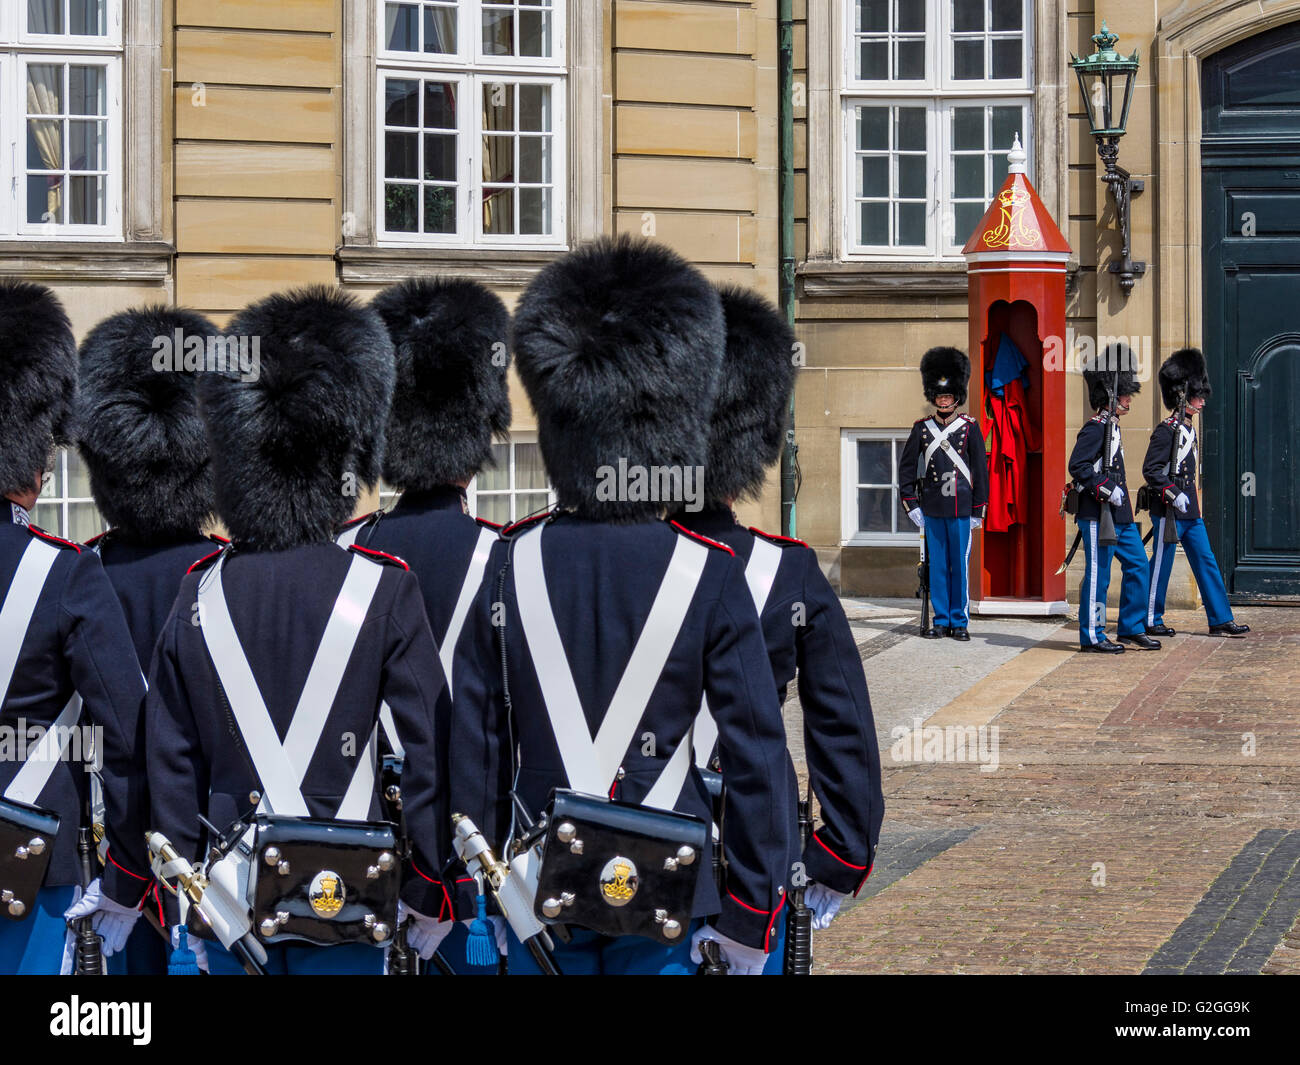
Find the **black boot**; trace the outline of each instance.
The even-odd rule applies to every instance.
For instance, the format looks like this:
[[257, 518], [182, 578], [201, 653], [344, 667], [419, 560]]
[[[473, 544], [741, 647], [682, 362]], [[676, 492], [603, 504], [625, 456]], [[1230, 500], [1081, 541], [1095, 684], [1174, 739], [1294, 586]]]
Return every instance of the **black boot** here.
[[1214, 636], [1227, 636], [1236, 637], [1243, 636], [1250, 631], [1249, 625], [1239, 624], [1231, 621], [1223, 624], [1210, 626], [1209, 631], [1209, 635]]
[[954, 627], [949, 630], [948, 634], [949, 638], [962, 642], [969, 642], [970, 638], [968, 631], [965, 627], [958, 628]]
[[1147, 626], [1145, 630], [1147, 636], [1164, 637], [1172, 637], [1176, 635], [1176, 630], [1166, 625], [1162, 624], [1155, 626]]
[[1137, 634], [1119, 635], [1119, 641], [1123, 644], [1130, 644], [1142, 650], [1159, 650], [1162, 646], [1160, 642], [1142, 633]]
[[1122, 653], [1126, 650], [1122, 645], [1104, 638], [1096, 644], [1086, 644], [1081, 646], [1080, 651], [1088, 653], [1118, 654]]

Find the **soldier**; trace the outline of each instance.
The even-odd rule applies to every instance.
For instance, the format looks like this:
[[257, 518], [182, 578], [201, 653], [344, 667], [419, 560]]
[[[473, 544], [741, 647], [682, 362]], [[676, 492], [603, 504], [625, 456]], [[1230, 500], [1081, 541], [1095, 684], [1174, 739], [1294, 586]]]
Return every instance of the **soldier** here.
[[[728, 333], [720, 389], [712, 417], [704, 489], [705, 507], [695, 513], [684, 509], [676, 519], [687, 528], [731, 547], [746, 568], [746, 580], [758, 608], [780, 703], [797, 676], [811, 791], [817, 796], [823, 822], [797, 857], [808, 879], [805, 902], [814, 912], [814, 927], [826, 928], [844, 899], [860, 890], [869, 875], [883, 814], [880, 765], [874, 721], [860, 656], [839, 600], [819, 566], [816, 553], [803, 542], [740, 526], [732, 509], [737, 500], [759, 497], [767, 470], [779, 457], [794, 378], [794, 335], [784, 319], [766, 300], [749, 290], [727, 286], [720, 291]], [[696, 723], [697, 762], [707, 761], [712, 749], [713, 722], [705, 711]], [[780, 973], [780, 947], [770, 955], [765, 972]]]
[[[122, 610], [96, 555], [34, 526], [29, 517], [56, 446], [69, 444], [77, 371], [75, 342], [63, 307], [49, 290], [33, 284], [7, 282], [0, 287], [0, 488], [8, 504], [0, 530], [0, 767], [0, 974], [54, 974], [71, 969], [71, 937], [64, 920], [90, 919], [107, 957], [121, 950], [137, 918], [149, 879], [144, 847], [144, 798], [133, 777], [139, 764], [144, 683]], [[105, 870], [82, 895], [77, 833], [89, 808], [90, 771], [101, 762], [108, 846]]]
[[[126, 311], [104, 320], [90, 332], [81, 344], [79, 390], [75, 422], [78, 448], [89, 472], [91, 495], [111, 529], [86, 543], [100, 558], [125, 613], [139, 660], [147, 668], [160, 632], [188, 568], [222, 541], [201, 532], [215, 512], [208, 446], [195, 395], [195, 376], [173, 361], [154, 368], [160, 342], [177, 347], [194, 337], [206, 353], [218, 331], [210, 321], [195, 312], [159, 306]], [[162, 975], [167, 968], [166, 943], [143, 925], [132, 933], [120, 970], [130, 975]]]
[[920, 634], [929, 639], [945, 637], [968, 642], [968, 566], [971, 532], [981, 527], [988, 496], [988, 472], [984, 441], [976, 421], [956, 409], [966, 401], [971, 362], [963, 352], [951, 347], [935, 347], [923, 354], [920, 367], [925, 398], [936, 407], [936, 415], [915, 421], [899, 462], [900, 496], [912, 522], [924, 531], [935, 625]]
[[[1081, 651], [1097, 653], [1123, 653], [1126, 644], [1145, 650], [1160, 649], [1160, 643], [1145, 633], [1145, 618], [1148, 589], [1148, 563], [1127, 489], [1123, 449], [1118, 419], [1130, 410], [1132, 396], [1140, 391], [1132, 354], [1125, 344], [1112, 344], [1105, 349], [1100, 369], [1085, 369], [1083, 374], [1095, 415], [1080, 428], [1068, 466], [1077, 494], [1076, 518], [1085, 552], [1085, 571], [1080, 593], [1079, 620]], [[1118, 627], [1119, 643], [1108, 640], [1105, 630], [1106, 601], [1113, 555], [1120, 556], [1122, 580]], [[1103, 543], [1104, 515], [1113, 521], [1116, 544]], [[1112, 395], [1119, 366], [1117, 394]]]
[[[414, 279], [386, 289], [370, 304], [386, 324], [395, 349], [397, 373], [394, 401], [388, 424], [383, 473], [386, 484], [403, 493], [395, 506], [349, 523], [338, 542], [353, 542], [401, 557], [418, 577], [432, 631], [438, 643], [449, 690], [453, 683], [453, 655], [471, 602], [483, 580], [487, 559], [501, 527], [469, 516], [466, 489], [476, 474], [491, 463], [492, 440], [510, 428], [510, 406], [507, 379], [508, 312], [501, 300], [482, 285], [465, 279]], [[441, 954], [456, 969], [483, 974], [482, 966], [463, 967], [466, 946], [464, 929], [454, 930]], [[500, 948], [505, 946], [504, 920], [492, 917]]]
[[[266, 946], [270, 973], [380, 973], [394, 915], [369, 910], [364, 923], [349, 901], [386, 891], [396, 873], [393, 851], [380, 847], [386, 827], [377, 823], [375, 740], [381, 704], [386, 704], [409, 763], [403, 780], [404, 811], [414, 852], [395, 918], [410, 917], [409, 943], [427, 957], [449, 928], [449, 893], [439, 877], [443, 854], [449, 853], [448, 816], [439, 768], [446, 763], [435, 721], [448, 697], [416, 579], [401, 561], [365, 547], [340, 548], [332, 539], [362, 486], [377, 481], [394, 378], [392, 347], [379, 317], [339, 291], [321, 287], [270, 297], [245, 309], [231, 321], [229, 333], [261, 340], [258, 374], [206, 372], [197, 386], [211, 447], [216, 504], [233, 542], [195, 565], [185, 578], [154, 655], [148, 701], [149, 771], [153, 825], [197, 866], [210, 845], [224, 846], [232, 863], [240, 859], [239, 840], [254, 850], [244, 861], [262, 872], [256, 891], [285, 891], [286, 902], [252, 914], [253, 932]], [[229, 951], [210, 943], [204, 952], [213, 974], [238, 971]], [[330, 869], [321, 869], [315, 843], [323, 834], [334, 840]], [[204, 822], [221, 832], [220, 841], [205, 833]]]
[[[662, 519], [665, 507], [680, 508], [687, 478], [699, 478], [726, 337], [718, 295], [700, 273], [661, 245], [623, 238], [599, 241], [547, 266], [528, 288], [516, 310], [513, 339], [518, 370], [538, 418], [540, 446], [558, 498], [556, 512], [515, 524], [495, 550], [456, 666], [453, 808], [469, 814], [499, 850], [509, 841], [512, 781], [525, 807], [538, 812], [555, 788], [580, 793], [563, 801], [603, 810], [606, 796], [615, 800], [606, 817], [664, 826], [660, 810], [677, 810], [699, 827], [698, 845], [682, 846], [662, 867], [694, 894], [670, 913], [647, 888], [641, 898], [633, 855], [613, 856], [596, 881], [539, 902], [552, 917], [574, 912], [571, 942], [557, 944], [556, 957], [565, 974], [692, 973], [691, 944], [714, 940], [734, 974], [761, 973], [785, 899], [794, 802], [784, 732], [757, 613], [732, 548]], [[718, 728], [719, 759], [729, 786], [725, 888], [720, 895], [708, 870], [710, 798], [692, 758], [691, 728], [704, 696]], [[582, 838], [569, 840], [574, 824], [562, 818], [555, 862], [584, 855]], [[626, 935], [608, 931], [615, 919], [629, 928], [632, 913], [652, 913], [658, 925]], [[510, 971], [535, 972], [538, 967], [511, 935]], [[545, 884], [552, 855], [549, 844], [541, 875]]]
[[1192, 417], [1201, 411], [1212, 394], [1204, 357], [1197, 348], [1177, 350], [1159, 369], [1162, 401], [1173, 414], [1153, 430], [1142, 470], [1151, 494], [1150, 513], [1157, 525], [1149, 573], [1150, 586], [1145, 633], [1154, 636], [1174, 636], [1176, 631], [1164, 624], [1163, 615], [1167, 588], [1178, 544], [1164, 544], [1165, 522], [1173, 519], [1206, 608], [1210, 636], [1244, 637], [1250, 627], [1235, 622], [1227, 597], [1226, 588], [1201, 518], [1196, 483], [1198, 455]]

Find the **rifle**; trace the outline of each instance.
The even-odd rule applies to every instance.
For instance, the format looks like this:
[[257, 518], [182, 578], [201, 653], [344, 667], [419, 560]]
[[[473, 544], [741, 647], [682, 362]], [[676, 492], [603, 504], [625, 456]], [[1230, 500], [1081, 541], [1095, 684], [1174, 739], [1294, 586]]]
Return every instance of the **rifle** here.
[[[1102, 458], [1102, 471], [1108, 479], [1113, 470], [1111, 459], [1113, 435], [1117, 430], [1118, 386], [1119, 388], [1121, 354], [1116, 350], [1113, 381], [1109, 396], [1108, 415], [1103, 437]], [[1118, 542], [1111, 507], [1108, 501], [1101, 504], [1098, 534], [1098, 544], [1113, 547]]]
[[920, 632], [923, 636], [931, 629], [930, 620], [930, 578], [929, 565], [926, 553], [926, 542], [924, 525], [919, 531], [919, 560], [917, 569], [919, 585], [915, 595], [922, 600], [922, 607], [920, 623]]
[[[385, 777], [383, 795], [387, 805], [386, 813], [397, 818], [399, 857], [403, 863], [411, 857], [411, 846], [403, 810], [400, 786], [400, 768], [389, 762], [392, 756], [387, 756], [384, 761], [383, 772]], [[409, 947], [407, 936], [407, 924], [398, 924], [389, 948], [387, 976], [420, 976], [419, 955]]]
[[714, 941], [709, 940], [700, 943], [700, 953], [703, 959], [697, 970], [697, 975], [709, 976], [716, 975], [729, 975], [729, 965], [723, 958], [718, 944]]
[[[76, 925], [75, 974], [80, 975], [104, 975], [102, 941], [94, 930], [92, 916], [78, 918]], [[83, 805], [77, 845], [83, 894], [88, 891], [93, 879], [92, 856], [94, 851], [91, 804], [88, 796]]]
[[[791, 908], [787, 921], [784, 961], [784, 975], [810, 975], [812, 959], [812, 912], [805, 903], [807, 877], [803, 874], [802, 883], [792, 887], [789, 897]], [[799, 830], [801, 853], [807, 844], [811, 826], [811, 815], [810, 810], [811, 788], [808, 796], [800, 798], [798, 806]]]
[[[1174, 478], [1176, 471], [1177, 457], [1181, 434], [1181, 428], [1186, 418], [1185, 390], [1180, 389], [1177, 394], [1176, 411], [1178, 417], [1172, 433], [1170, 450], [1169, 467], [1170, 482], [1177, 488]], [[1167, 545], [1177, 544], [1179, 540], [1177, 525], [1177, 513], [1173, 507], [1172, 501], [1165, 501], [1165, 519], [1162, 542]]]

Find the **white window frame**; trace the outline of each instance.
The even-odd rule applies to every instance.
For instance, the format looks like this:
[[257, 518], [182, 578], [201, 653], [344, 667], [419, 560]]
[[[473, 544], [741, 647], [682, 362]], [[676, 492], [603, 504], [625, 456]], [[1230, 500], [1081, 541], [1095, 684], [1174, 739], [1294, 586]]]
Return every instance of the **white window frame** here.
[[[951, 148], [951, 108], [958, 105], [1019, 105], [1025, 114], [1019, 138], [1033, 156], [1034, 71], [1033, 8], [1032, 0], [1022, 0], [1023, 63], [1021, 79], [955, 81], [951, 76], [952, 0], [927, 0], [927, 74], [936, 74], [925, 81], [865, 81], [856, 79], [855, 20], [856, 0], [840, 0], [843, 30], [838, 86], [841, 156], [838, 203], [842, 205], [838, 225], [839, 260], [846, 262], [961, 262], [961, 244], [945, 238], [953, 229], [952, 192], [955, 180]], [[861, 106], [925, 106], [927, 110], [927, 200], [926, 241], [924, 245], [891, 246], [858, 244], [858, 201], [856, 195], [856, 107]]]
[[[374, 230], [378, 246], [405, 248], [442, 248], [516, 250], [566, 250], [568, 246], [568, 74], [566, 64], [568, 25], [568, 0], [552, 0], [551, 57], [515, 57], [483, 56], [481, 44], [481, 15], [485, 5], [492, 7], [491, 0], [460, 0], [458, 7], [457, 54], [398, 52], [385, 48], [385, 0], [373, 0], [376, 40], [374, 155]], [[384, 141], [385, 81], [392, 76], [457, 83], [458, 180], [456, 233], [447, 234], [388, 231], [385, 227], [385, 174]], [[481, 102], [483, 87], [496, 83], [548, 85], [551, 89], [551, 231], [543, 235], [483, 233], [482, 202], [483, 128]]]
[[109, 526], [99, 512], [94, 499], [90, 496], [70, 496], [67, 491], [70, 485], [69, 470], [69, 453], [67, 448], [60, 448], [56, 453], [56, 460], [59, 465], [57, 475], [62, 486], [62, 494], [46, 494], [55, 481], [52, 472], [31, 510], [32, 521], [41, 528], [45, 528], [38, 519], [38, 508], [42, 506], [54, 506], [58, 508], [58, 528], [46, 530], [66, 539], [70, 539], [70, 507], [74, 505], [88, 505], [98, 517], [99, 533], [107, 530]]
[[[123, 232], [124, 167], [123, 66], [123, 0], [107, 0], [106, 35], [99, 37], [39, 34], [27, 31], [28, 9], [27, 3], [0, 4], [0, 188], [8, 187], [9, 196], [0, 196], [0, 239], [36, 239], [52, 241], [121, 241]], [[92, 225], [26, 221], [26, 65], [43, 63], [105, 66], [106, 81], [106, 145], [105, 212], [103, 225]]]
[[914, 545], [917, 540], [917, 531], [901, 513], [899, 501], [899, 486], [896, 480], [892, 485], [894, 532], [863, 532], [857, 528], [858, 503], [857, 494], [859, 488], [857, 454], [857, 441], [893, 441], [893, 459], [894, 477], [898, 476], [897, 467], [911, 428], [883, 428], [879, 429], [845, 429], [841, 433], [841, 547]]
[[[508, 488], [481, 492], [485, 496], [510, 496], [510, 522], [517, 521], [536, 511], [518, 512], [517, 498], [521, 493], [515, 483], [516, 468], [515, 453], [515, 444], [537, 444], [538, 438], [536, 431], [513, 431], [496, 439], [495, 443], [509, 446], [507, 473]], [[467, 488], [468, 505], [471, 514], [478, 516], [478, 498], [480, 494], [475, 477]], [[556, 494], [548, 473], [546, 490], [548, 507], [553, 507], [556, 502]], [[541, 489], [527, 489], [526, 494], [540, 494]]]

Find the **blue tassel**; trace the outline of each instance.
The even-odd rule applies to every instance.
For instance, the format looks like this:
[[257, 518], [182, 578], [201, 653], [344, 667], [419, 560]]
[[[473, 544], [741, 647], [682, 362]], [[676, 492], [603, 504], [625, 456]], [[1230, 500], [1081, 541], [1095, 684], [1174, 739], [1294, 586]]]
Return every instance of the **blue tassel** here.
[[499, 954], [496, 944], [494, 929], [492, 923], [487, 919], [485, 895], [480, 893], [477, 897], [477, 917], [472, 921], [468, 935], [466, 959], [470, 966], [496, 966]]
[[182, 975], [200, 975], [200, 969], [197, 963], [196, 955], [189, 949], [187, 931], [182, 927], [179, 931], [177, 948], [170, 955], [167, 972], [169, 976]]

